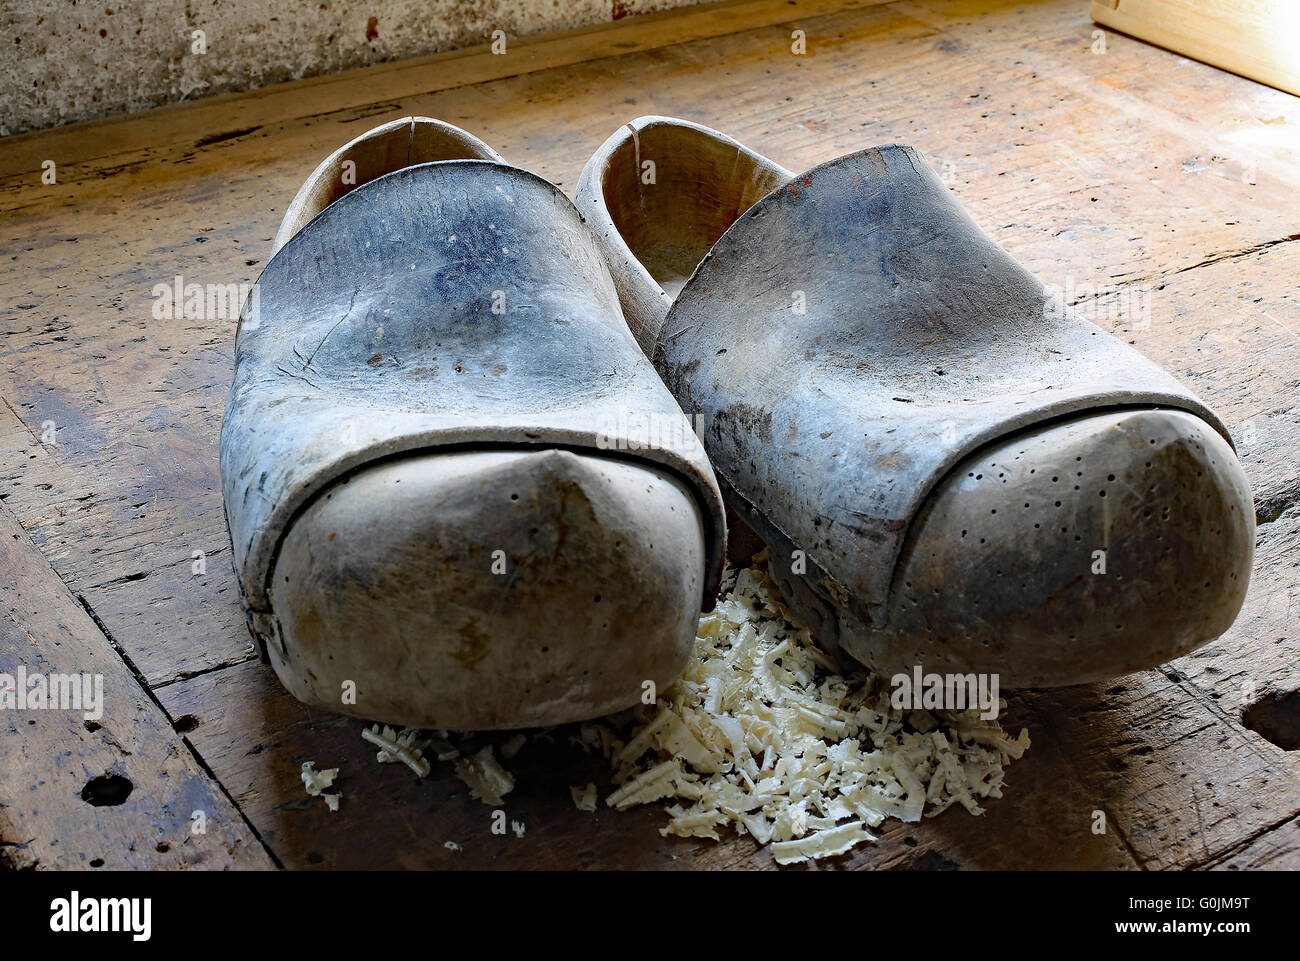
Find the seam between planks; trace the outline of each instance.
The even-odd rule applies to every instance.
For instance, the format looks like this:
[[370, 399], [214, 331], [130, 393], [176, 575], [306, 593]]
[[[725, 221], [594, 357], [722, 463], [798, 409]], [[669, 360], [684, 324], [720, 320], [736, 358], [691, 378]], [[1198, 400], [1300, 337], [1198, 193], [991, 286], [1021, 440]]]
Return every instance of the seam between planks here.
[[1126, 279], [1112, 285], [1110, 290], [1100, 291], [1082, 296], [1068, 304], [1073, 307], [1094, 302], [1112, 296], [1118, 290], [1135, 286], [1158, 284], [1157, 289], [1163, 288], [1172, 279], [1182, 274], [1228, 261], [1252, 257], [1289, 243], [1300, 241], [1300, 233], [1294, 233], [1261, 242], [1241, 249], [1225, 251], [1193, 264], [1175, 268], [1171, 270]]
[[[154, 692], [123, 647], [119, 644], [111, 631], [82, 593], [73, 594], [64, 582], [64, 587], [84, 610], [127, 668], [139, 687], [174, 728], [175, 720]], [[283, 869], [283, 863], [251, 821], [237, 801], [184, 734], [176, 732], [195, 762], [232, 806], [252, 835], [259, 843], [276, 868]], [[59, 577], [58, 573], [51, 565], [51, 570]]]
[[1247, 849], [1257, 841], [1278, 830], [1300, 819], [1300, 809], [1272, 825], [1266, 826], [1251, 834], [1228, 845], [1216, 852], [1210, 854], [1203, 860], [1195, 862], [1180, 870], [1198, 870], [1212, 868], [1228, 858]]
[[181, 671], [166, 677], [150, 687], [151, 691], [157, 691], [172, 685], [250, 662], [258, 660], [259, 656], [255, 650], [246, 656], [226, 661], [193, 671]]

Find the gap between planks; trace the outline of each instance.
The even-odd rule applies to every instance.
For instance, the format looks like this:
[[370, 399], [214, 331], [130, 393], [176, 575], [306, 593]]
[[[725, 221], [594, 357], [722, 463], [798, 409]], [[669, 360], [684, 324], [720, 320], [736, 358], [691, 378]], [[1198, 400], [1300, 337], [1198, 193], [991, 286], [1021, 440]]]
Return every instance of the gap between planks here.
[[[174, 729], [171, 718], [121, 651], [70, 592], [8, 510], [0, 502], [0, 568], [6, 572], [6, 609], [0, 623], [0, 670], [13, 677], [20, 667], [32, 674], [92, 675], [103, 678], [101, 717], [85, 720], [86, 710], [47, 709], [7, 710], [0, 731], [0, 851], [7, 867], [72, 869], [271, 868], [279, 864], [211, 771]], [[101, 777], [129, 784], [129, 793], [119, 803], [91, 803], [106, 798], [91, 787]], [[204, 831], [196, 830], [195, 815], [202, 813]]]

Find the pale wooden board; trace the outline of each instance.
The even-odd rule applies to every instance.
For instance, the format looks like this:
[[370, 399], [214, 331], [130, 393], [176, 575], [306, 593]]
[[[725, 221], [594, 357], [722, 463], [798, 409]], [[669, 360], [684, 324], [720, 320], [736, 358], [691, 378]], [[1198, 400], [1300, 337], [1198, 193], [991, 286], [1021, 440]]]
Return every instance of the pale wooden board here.
[[1295, 52], [1300, 30], [1300, 15], [1290, 0], [1106, 0], [1092, 0], [1091, 14], [1098, 23], [1300, 96], [1300, 63]]
[[[28, 674], [102, 675], [103, 715], [96, 720], [84, 710], [22, 708], [0, 712], [0, 865], [16, 868], [202, 868], [209, 869], [274, 867], [261, 844], [213, 778], [204, 772], [165, 715], [5, 508], [0, 503], [0, 581], [4, 587], [0, 625], [0, 672], [16, 680], [20, 665]], [[122, 803], [93, 805], [82, 798], [89, 781], [106, 775], [124, 778], [133, 785]], [[191, 820], [200, 811], [204, 820]]]
[[[0, 143], [6, 281], [13, 305], [1, 321], [10, 368], [1, 381], [0, 491], [59, 573], [90, 603], [172, 711], [200, 720], [189, 738], [286, 864], [445, 864], [436, 830], [473, 831], [486, 810], [446, 777], [418, 786], [399, 769], [376, 766], [353, 721], [309, 717], [250, 656], [230, 574], [216, 466], [217, 433], [232, 361], [232, 321], [153, 321], [150, 288], [178, 273], [198, 283], [254, 281], [285, 203], [321, 156], [371, 125], [414, 112], [465, 125], [511, 159], [571, 188], [588, 153], [619, 123], [645, 112], [671, 113], [720, 127], [796, 170], [866, 144], [899, 141], [918, 144], [984, 226], [1050, 284], [1156, 286], [1152, 329], [1119, 333], [1184, 378], [1224, 412], [1236, 434], [1248, 418], [1260, 428], [1243, 459], [1270, 517], [1296, 504], [1297, 364], [1282, 331], [1261, 310], [1300, 331], [1295, 299], [1298, 100], [1113, 34], [1103, 55], [1091, 53], [1093, 24], [1074, 0], [1002, 5], [972, 2], [905, 2], [833, 12], [834, 3], [740, 4], [758, 23], [716, 19], [623, 21], [610, 34], [537, 41], [520, 70], [482, 52], [382, 68]], [[979, 820], [956, 810], [918, 826], [890, 825], [877, 846], [845, 860], [847, 866], [1187, 866], [1267, 848], [1274, 865], [1300, 863], [1290, 848], [1268, 849], [1270, 832], [1296, 813], [1292, 760], [1210, 705], [1246, 673], [1264, 683], [1295, 687], [1291, 604], [1300, 576], [1293, 562], [1297, 533], [1284, 517], [1267, 528], [1248, 608], [1229, 637], [1177, 666], [1179, 682], [1151, 673], [1122, 686], [1015, 698], [1011, 721], [1029, 726], [1035, 746], [1009, 773], [1007, 796]], [[568, 802], [573, 750], [525, 748], [509, 813], [530, 823], [524, 843], [468, 849], [453, 863], [521, 866], [575, 862], [609, 865], [766, 866], [771, 860], [744, 840], [715, 846], [658, 837], [659, 813], [599, 814], [596, 833]], [[355, 802], [335, 816], [302, 794], [296, 766], [307, 757], [345, 767]], [[58, 187], [38, 186], [39, 158], [58, 151], [70, 160]], [[1203, 768], [1214, 786], [1192, 794], [1178, 774]], [[35, 442], [45, 419], [60, 424], [58, 448]], [[808, 56], [788, 53], [794, 27], [808, 31]], [[1090, 816], [1105, 809], [1111, 831], [1094, 836]], [[192, 551], [207, 552], [207, 574], [191, 574]]]

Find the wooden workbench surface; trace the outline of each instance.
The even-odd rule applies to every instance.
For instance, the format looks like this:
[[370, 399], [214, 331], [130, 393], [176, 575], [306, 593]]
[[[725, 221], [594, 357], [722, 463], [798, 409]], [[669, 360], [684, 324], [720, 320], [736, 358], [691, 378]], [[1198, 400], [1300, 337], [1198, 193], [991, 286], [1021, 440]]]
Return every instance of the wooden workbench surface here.
[[[575, 811], [568, 785], [604, 780], [601, 760], [570, 745], [568, 730], [530, 742], [509, 765], [518, 780], [505, 809], [525, 835], [493, 835], [490, 814], [443, 765], [422, 783], [401, 765], [377, 765], [356, 720], [313, 713], [292, 700], [253, 655], [239, 609], [223, 518], [217, 460], [219, 426], [232, 369], [233, 319], [154, 320], [156, 283], [250, 283], [258, 277], [284, 207], [315, 164], [337, 146], [378, 123], [414, 113], [449, 120], [484, 138], [507, 158], [571, 190], [586, 156], [620, 123], [649, 112], [679, 116], [719, 128], [797, 170], [863, 146], [900, 141], [920, 148], [982, 225], [1048, 284], [1068, 289], [1096, 321], [1170, 369], [1220, 411], [1235, 436], [1258, 501], [1259, 549], [1250, 595], [1232, 632], [1191, 657], [1105, 685], [1012, 696], [1008, 728], [1029, 727], [1033, 748], [1008, 771], [1006, 796], [977, 819], [956, 808], [918, 825], [885, 822], [880, 842], [825, 867], [1300, 867], [1300, 761], [1243, 721], [1243, 704], [1300, 686], [1300, 399], [1300, 99], [1111, 33], [1098, 41], [1084, 0], [1029, 3], [749, 0], [624, 20], [599, 29], [511, 43], [506, 55], [466, 50], [0, 141], [0, 282], [5, 290], [0, 348], [0, 666], [104, 673], [108, 706], [97, 727], [56, 711], [0, 716], [0, 861], [19, 866], [476, 867], [772, 867], [748, 838], [715, 843], [661, 837], [658, 805], [626, 813]], [[298, 769], [306, 759], [341, 769], [342, 809], [335, 815], [303, 792]], [[86, 782], [109, 775], [132, 782], [125, 804], [93, 806], [81, 798]], [[1150, 325], [1109, 316], [1110, 299], [1136, 291], [1150, 294]], [[1273, 708], [1274, 724], [1298, 726], [1299, 696]], [[790, 53], [794, 29], [806, 31], [807, 55]], [[43, 162], [54, 161], [57, 184], [42, 184]], [[1093, 834], [1094, 811], [1106, 812], [1107, 833]]]

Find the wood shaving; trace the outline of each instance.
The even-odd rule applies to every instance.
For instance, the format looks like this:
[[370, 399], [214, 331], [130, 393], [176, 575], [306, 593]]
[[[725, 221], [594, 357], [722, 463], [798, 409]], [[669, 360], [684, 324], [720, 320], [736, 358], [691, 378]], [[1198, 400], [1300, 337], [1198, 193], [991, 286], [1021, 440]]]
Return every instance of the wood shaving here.
[[598, 793], [595, 783], [588, 783], [585, 787], [577, 786], [570, 786], [570, 792], [575, 806], [579, 811], [592, 812], [597, 810]]
[[471, 758], [458, 758], [453, 762], [457, 776], [468, 785], [472, 796], [495, 808], [503, 805], [503, 796], [514, 788], [514, 777], [497, 763], [490, 745], [481, 750]]
[[302, 764], [301, 771], [301, 777], [308, 795], [313, 796], [320, 796], [323, 790], [331, 786], [338, 774], [338, 768], [316, 771], [314, 761], [307, 761]]
[[861, 841], [873, 841], [877, 838], [868, 832], [862, 822], [854, 821], [793, 840], [773, 843], [770, 848], [778, 865], [842, 854]]
[[308, 796], [321, 796], [331, 812], [338, 812], [341, 793], [323, 793], [325, 789], [331, 787], [338, 774], [339, 768], [316, 770], [314, 761], [305, 761], [301, 767], [301, 778]]
[[422, 779], [430, 773], [430, 763], [424, 758], [422, 749], [428, 745], [426, 741], [418, 740], [419, 730], [405, 727], [399, 734], [391, 726], [375, 724], [370, 728], [361, 730], [362, 738], [379, 747], [377, 757], [378, 763], [404, 763]]

